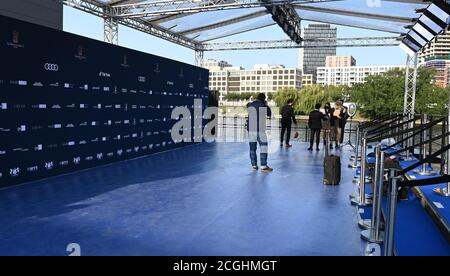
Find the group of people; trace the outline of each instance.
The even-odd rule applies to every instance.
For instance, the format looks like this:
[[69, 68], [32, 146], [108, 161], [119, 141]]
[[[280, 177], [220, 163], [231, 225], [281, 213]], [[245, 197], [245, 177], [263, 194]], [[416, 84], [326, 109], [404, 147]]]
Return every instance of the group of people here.
[[324, 109], [324, 113], [320, 112], [321, 104], [315, 104], [315, 110], [310, 113], [309, 116], [308, 125], [311, 130], [310, 147], [307, 149], [312, 152], [314, 143], [315, 141], [316, 145], [316, 150], [319, 151], [320, 135], [323, 129], [323, 139], [324, 147], [327, 146], [328, 137], [330, 142], [329, 147], [333, 150], [333, 142], [338, 150], [343, 142], [345, 126], [349, 117], [348, 110], [344, 105], [344, 100], [340, 100], [335, 102], [335, 108], [332, 108], [330, 103], [326, 103]]
[[[324, 107], [324, 112], [322, 112], [320, 103], [315, 105], [315, 109], [309, 115], [308, 125], [311, 130], [311, 135], [309, 151], [313, 150], [314, 141], [316, 144], [316, 150], [319, 151], [320, 137], [323, 129], [324, 146], [326, 146], [327, 137], [331, 138], [329, 147], [333, 149], [333, 141], [337, 149], [343, 141], [345, 125], [349, 117], [347, 108], [344, 105], [343, 99], [335, 102], [335, 106], [333, 109], [330, 103], [326, 103]], [[267, 165], [268, 149], [268, 142], [266, 132], [266, 118], [272, 116], [271, 110], [266, 101], [266, 94], [260, 93], [255, 100], [247, 105], [249, 117], [247, 128], [249, 134], [250, 154], [251, 163], [254, 170], [258, 170], [257, 145], [260, 144], [260, 163], [262, 172], [270, 172], [274, 170]], [[284, 145], [288, 148], [293, 147], [290, 143], [290, 139], [292, 123], [297, 124], [293, 107], [294, 100], [288, 100], [287, 104], [281, 108], [281, 129], [280, 146], [283, 147], [283, 141], [285, 141]]]

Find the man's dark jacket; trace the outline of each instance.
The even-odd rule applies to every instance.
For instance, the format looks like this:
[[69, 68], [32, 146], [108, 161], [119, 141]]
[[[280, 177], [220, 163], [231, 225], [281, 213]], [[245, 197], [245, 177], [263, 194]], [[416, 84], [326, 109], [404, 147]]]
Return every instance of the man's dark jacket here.
[[324, 116], [323, 113], [318, 110], [315, 110], [310, 113], [309, 118], [308, 124], [309, 128], [314, 129], [322, 129], [322, 120]]

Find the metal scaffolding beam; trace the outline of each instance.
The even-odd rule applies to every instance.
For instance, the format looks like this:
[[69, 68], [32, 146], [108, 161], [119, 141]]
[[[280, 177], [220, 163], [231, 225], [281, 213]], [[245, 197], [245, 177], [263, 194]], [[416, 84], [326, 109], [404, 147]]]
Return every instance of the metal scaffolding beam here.
[[204, 51], [202, 50], [196, 49], [195, 52], [195, 65], [201, 67], [203, 67], [204, 63]]
[[261, 2], [258, 0], [165, 0], [161, 1], [156, 1], [133, 4], [114, 5], [116, 15], [119, 17], [144, 17], [160, 15], [170, 15], [211, 11], [244, 8], [248, 8], [263, 7], [277, 5], [284, 5], [296, 3], [316, 3], [321, 2], [340, 1], [338, 0], [268, 0], [265, 2]]
[[413, 116], [415, 113], [415, 106], [416, 92], [417, 80], [418, 58], [417, 52], [414, 56], [407, 56], [406, 69], [405, 83], [404, 106], [404, 115], [408, 115]]
[[201, 49], [205, 51], [219, 51], [242, 50], [276, 49], [303, 48], [313, 48], [336, 47], [362, 47], [385, 46], [398, 46], [402, 38], [403, 37], [364, 37], [360, 38], [348, 38], [324, 39], [304, 40], [301, 46], [290, 40], [281, 40], [259, 41], [224, 42], [222, 43], [207, 43], [203, 44]]
[[[117, 19], [113, 17], [107, 17], [105, 18], [104, 19], [104, 41], [112, 44], [117, 45], [119, 44], [118, 40], [119, 34], [119, 26]], [[105, 8], [104, 11], [106, 14], [110, 14], [109, 8]]]
[[330, 14], [347, 16], [378, 20], [394, 22], [405, 23], [412, 23], [415, 19], [407, 17], [395, 16], [389, 15], [385, 15], [370, 13], [366, 13], [340, 9], [311, 6], [298, 4], [295, 4], [294, 7], [299, 10], [317, 12]]
[[166, 40], [188, 48], [193, 49], [199, 48], [199, 42], [195, 41], [166, 29], [159, 26], [150, 24], [143, 19], [139, 18], [126, 18], [128, 17], [121, 18], [117, 17], [114, 9], [105, 8], [105, 6], [88, 0], [63, 0], [63, 3], [66, 5], [85, 12], [101, 17], [106, 20], [113, 18], [115, 19], [115, 23], [123, 25]]

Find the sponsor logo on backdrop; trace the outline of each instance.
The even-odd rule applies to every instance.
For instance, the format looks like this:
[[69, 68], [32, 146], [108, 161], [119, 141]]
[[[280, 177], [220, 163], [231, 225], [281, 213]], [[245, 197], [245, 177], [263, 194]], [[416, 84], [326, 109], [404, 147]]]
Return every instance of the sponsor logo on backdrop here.
[[82, 60], [86, 60], [86, 56], [84, 56], [84, 49], [83, 45], [79, 45], [78, 48], [78, 52], [75, 56], [75, 58], [81, 61]]
[[42, 82], [36, 82], [32, 85], [35, 87], [43, 87], [44, 86]]
[[103, 158], [103, 153], [97, 153], [96, 157], [98, 160], [102, 160]]
[[50, 162], [45, 162], [45, 165], [44, 166], [46, 170], [52, 170], [54, 166], [54, 162], [52, 161], [48, 161]]
[[166, 84], [170, 86], [173, 86], [174, 84], [175, 83], [171, 81], [167, 81]]
[[59, 82], [57, 82], [49, 84], [50, 87], [59, 87]]
[[61, 166], [65, 166], [69, 165], [69, 161], [65, 160], [64, 161], [60, 161], [59, 164]]
[[5, 110], [6, 110], [8, 105], [6, 104], [8, 103], [0, 103], [0, 109]]
[[138, 82], [145, 83], [146, 81], [146, 77], [144, 76], [139, 76], [138, 78]]
[[59, 71], [59, 66], [58, 64], [50, 63], [45, 63], [44, 65], [44, 69], [47, 71], [51, 71], [55, 72]]
[[14, 167], [16, 168], [10, 168], [10, 173], [9, 173], [11, 177], [18, 177], [20, 175], [21, 171], [22, 170], [18, 167]]
[[30, 166], [32, 167], [28, 167], [27, 170], [29, 172], [35, 172], [39, 170], [39, 167], [37, 166]]
[[123, 59], [121, 66], [125, 68], [131, 67], [130, 66], [128, 63], [128, 58], [126, 54], [125, 56], [124, 54]]
[[44, 145], [40, 144], [34, 147], [35, 152], [36, 151], [42, 151], [43, 150], [43, 146]]
[[20, 132], [25, 132], [26, 130], [26, 125], [22, 125], [18, 127], [17, 126], [17, 131]]
[[75, 165], [81, 164], [80, 163], [81, 161], [81, 157], [74, 157], [73, 160], [72, 160]]
[[16, 31], [18, 30], [13, 30], [12, 33], [11, 41], [9, 42], [7, 42], [7, 46], [9, 46], [15, 49], [22, 48], [26, 47], [22, 44], [20, 44], [20, 32]]
[[100, 77], [111, 78], [111, 74], [106, 72], [101, 72], [103, 71], [99, 72], [98, 76]]
[[16, 109], [25, 109], [28, 107], [24, 104], [15, 104], [13, 107]]

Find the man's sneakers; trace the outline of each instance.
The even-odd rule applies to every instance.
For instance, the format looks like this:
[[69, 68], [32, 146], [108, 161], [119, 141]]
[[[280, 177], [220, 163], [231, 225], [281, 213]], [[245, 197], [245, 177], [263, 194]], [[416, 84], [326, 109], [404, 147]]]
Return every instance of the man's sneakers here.
[[261, 172], [272, 172], [273, 170], [274, 169], [268, 166], [262, 166], [261, 168]]
[[311, 147], [306, 150], [311, 151], [313, 150], [313, 149]]
[[[261, 168], [261, 172], [272, 172], [273, 170], [274, 169], [268, 166], [262, 166]], [[252, 168], [255, 172], [256, 171], [259, 169], [258, 166], [252, 166]]]
[[293, 146], [289, 144], [286, 144], [286, 148], [289, 148]]

